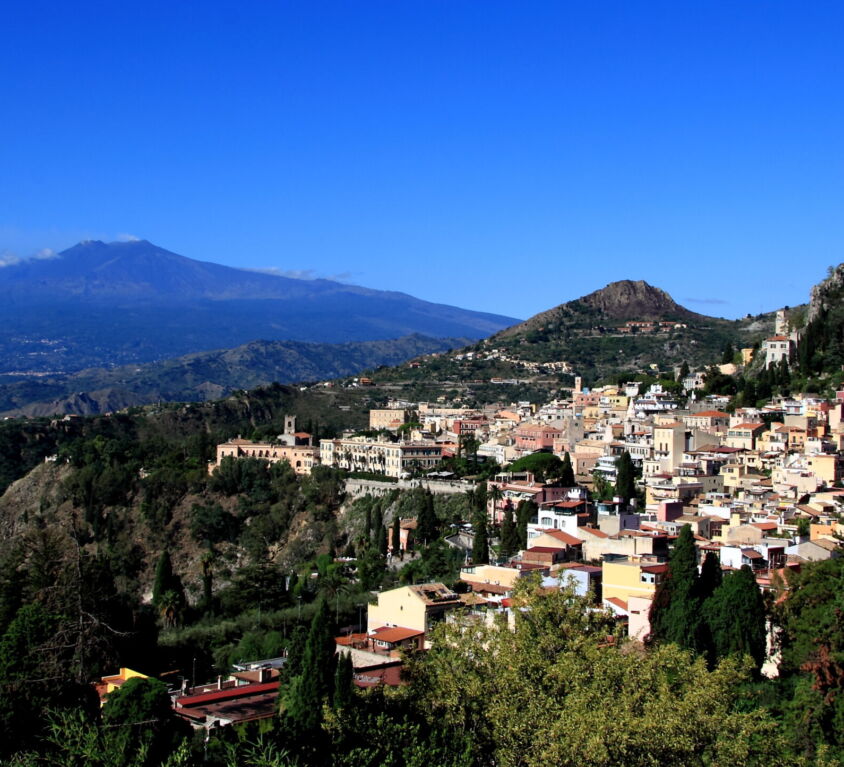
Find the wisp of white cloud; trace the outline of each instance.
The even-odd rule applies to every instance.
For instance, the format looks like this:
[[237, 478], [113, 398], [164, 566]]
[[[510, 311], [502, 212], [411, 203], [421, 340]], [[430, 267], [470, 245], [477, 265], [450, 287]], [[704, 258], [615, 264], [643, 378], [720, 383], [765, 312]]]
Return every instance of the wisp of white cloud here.
[[10, 250], [5, 250], [0, 252], [0, 268], [20, 263], [22, 259]]
[[50, 248], [43, 248], [31, 255], [31, 260], [46, 260], [58, 258], [59, 254], [54, 250]]
[[141, 238], [129, 233], [118, 233], [116, 236], [116, 240], [122, 242], [140, 242]]

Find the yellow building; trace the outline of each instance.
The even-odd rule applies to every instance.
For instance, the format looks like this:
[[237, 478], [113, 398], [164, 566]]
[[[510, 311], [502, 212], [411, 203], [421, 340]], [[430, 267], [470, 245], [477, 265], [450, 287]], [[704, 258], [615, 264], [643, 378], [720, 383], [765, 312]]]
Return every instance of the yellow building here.
[[476, 592], [487, 591], [503, 594], [513, 590], [517, 581], [525, 573], [514, 568], [491, 565], [477, 565], [462, 568], [460, 574], [460, 580], [471, 585]]
[[103, 677], [100, 680], [95, 686], [100, 699], [101, 706], [104, 705], [109, 694], [120, 687], [127, 681], [132, 678], [136, 678], [147, 679], [149, 676], [125, 667], [120, 669], [117, 674]]
[[651, 561], [635, 561], [625, 558], [619, 559], [604, 560], [602, 564], [602, 595], [604, 599], [615, 597], [626, 602], [632, 597], [643, 597], [652, 598], [658, 585], [667, 572], [669, 565], [662, 563], [655, 563]]
[[427, 633], [433, 625], [444, 618], [447, 612], [463, 605], [459, 595], [449, 589], [443, 583], [430, 583], [418, 585], [401, 587], [378, 593], [377, 604], [369, 606], [367, 616], [367, 628], [369, 633], [380, 627], [402, 626]]

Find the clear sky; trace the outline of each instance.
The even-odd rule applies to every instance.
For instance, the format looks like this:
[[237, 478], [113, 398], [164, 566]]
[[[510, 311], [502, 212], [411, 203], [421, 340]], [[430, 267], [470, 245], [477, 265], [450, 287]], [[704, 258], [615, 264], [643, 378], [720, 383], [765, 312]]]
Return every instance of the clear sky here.
[[730, 2], [455, 0], [204, 2], [7, 0], [0, 9], [0, 261], [67, 247], [84, 238], [142, 237], [191, 258], [343, 279], [370, 287], [400, 290], [431, 300], [523, 318], [622, 278], [646, 279], [695, 311], [730, 317], [801, 303], [829, 265], [844, 261], [844, 3], [737, 0]]

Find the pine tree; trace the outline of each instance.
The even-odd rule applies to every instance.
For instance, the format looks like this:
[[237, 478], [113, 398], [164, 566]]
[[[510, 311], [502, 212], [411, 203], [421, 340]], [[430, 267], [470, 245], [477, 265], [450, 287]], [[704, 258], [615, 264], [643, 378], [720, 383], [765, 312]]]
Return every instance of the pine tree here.
[[563, 458], [562, 465], [560, 472], [560, 482], [563, 487], [574, 487], [576, 483], [573, 467], [569, 453], [567, 452]]
[[674, 643], [686, 649], [700, 650], [701, 641], [701, 621], [696, 552], [691, 526], [684, 525], [676, 541], [669, 560], [668, 571], [663, 581], [658, 586], [650, 612], [651, 638], [658, 641]]
[[399, 557], [401, 554], [401, 538], [400, 517], [395, 513], [392, 525], [392, 529], [391, 552], [393, 557]]
[[715, 661], [734, 654], [746, 654], [752, 658], [758, 671], [764, 662], [766, 651], [766, 613], [763, 598], [752, 571], [745, 565], [739, 570], [726, 574], [721, 584], [703, 606], [703, 612], [711, 637]]

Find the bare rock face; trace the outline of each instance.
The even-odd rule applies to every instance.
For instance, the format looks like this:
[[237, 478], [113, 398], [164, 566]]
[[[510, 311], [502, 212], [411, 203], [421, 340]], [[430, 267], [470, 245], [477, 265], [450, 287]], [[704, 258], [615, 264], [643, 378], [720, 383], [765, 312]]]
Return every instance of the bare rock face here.
[[629, 319], [656, 320], [671, 316], [680, 316], [693, 314], [676, 303], [668, 293], [641, 280], [637, 281], [624, 280], [611, 283], [603, 288], [578, 300], [612, 319]]
[[808, 322], [825, 315], [839, 302], [844, 291], [844, 262], [835, 268], [831, 268], [829, 277], [812, 288], [807, 318]]

